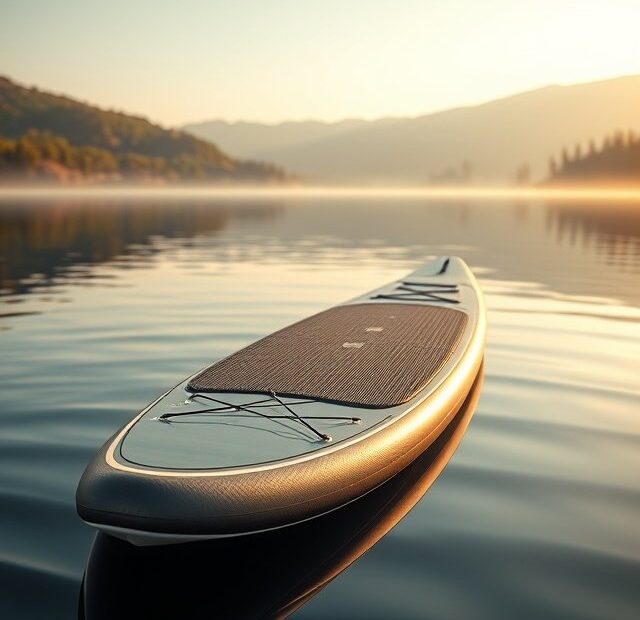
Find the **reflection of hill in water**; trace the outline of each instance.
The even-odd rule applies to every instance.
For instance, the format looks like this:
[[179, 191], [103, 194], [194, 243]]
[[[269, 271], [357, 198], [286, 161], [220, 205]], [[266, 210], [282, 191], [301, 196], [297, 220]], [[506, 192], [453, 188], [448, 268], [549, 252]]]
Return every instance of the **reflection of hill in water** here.
[[160, 239], [188, 240], [202, 234], [220, 233], [228, 224], [230, 219], [251, 219], [262, 220], [274, 217], [278, 211], [276, 206], [241, 204], [224, 207], [196, 201], [169, 203], [134, 202], [120, 203], [111, 202], [87, 204], [76, 202], [0, 205], [0, 292], [27, 292], [34, 286], [49, 285], [73, 273], [74, 277], [92, 277], [88, 271], [83, 274], [77, 267], [113, 261], [119, 257], [135, 255], [138, 260], [126, 263], [132, 267], [144, 262], [144, 257], [157, 254], [163, 250]]
[[628, 204], [613, 203], [603, 204], [573, 204], [560, 203], [548, 205], [548, 226], [555, 231], [560, 241], [566, 240], [573, 245], [584, 244], [591, 246], [597, 255], [603, 258], [607, 265], [636, 271], [640, 268], [640, 205], [636, 203]]
[[338, 198], [326, 199], [284, 199], [277, 201], [209, 201], [197, 198], [174, 202], [126, 201], [0, 204], [0, 283], [5, 292], [43, 291], [41, 287], [107, 277], [91, 267], [103, 263], [119, 268], [143, 267], [160, 258], [194, 267], [215, 263], [246, 263], [281, 262], [310, 268], [314, 265], [340, 266], [361, 263], [405, 270], [432, 254], [459, 254], [492, 279], [532, 283], [561, 294], [615, 298], [631, 304], [640, 303], [640, 293], [634, 279], [640, 269], [640, 205], [547, 204], [536, 201], [513, 203], [494, 201], [441, 202], [405, 199], [350, 200]]

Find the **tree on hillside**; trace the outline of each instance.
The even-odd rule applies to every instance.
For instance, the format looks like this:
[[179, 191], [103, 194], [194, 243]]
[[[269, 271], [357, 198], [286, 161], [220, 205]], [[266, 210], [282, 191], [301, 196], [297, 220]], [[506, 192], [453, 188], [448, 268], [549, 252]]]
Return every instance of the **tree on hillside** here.
[[530, 184], [531, 180], [531, 170], [529, 164], [523, 164], [517, 168], [515, 176], [515, 180], [516, 184], [522, 186]]

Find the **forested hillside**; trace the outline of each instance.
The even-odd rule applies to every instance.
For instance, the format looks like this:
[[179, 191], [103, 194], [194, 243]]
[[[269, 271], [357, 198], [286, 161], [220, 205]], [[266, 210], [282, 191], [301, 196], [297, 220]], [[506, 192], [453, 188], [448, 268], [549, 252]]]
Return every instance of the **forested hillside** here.
[[284, 181], [287, 177], [281, 169], [264, 163], [235, 160], [216, 146], [182, 131], [165, 129], [142, 118], [99, 108], [65, 97], [22, 86], [0, 76], [0, 175], [6, 177], [26, 176], [71, 180], [91, 177], [104, 180], [139, 179], [159, 179], [177, 181], [224, 181], [229, 182]]
[[558, 158], [551, 158], [549, 165], [549, 180], [553, 183], [597, 183], [640, 184], [640, 136], [630, 129], [628, 132], [618, 131], [605, 137], [599, 146], [593, 139], [584, 147], [580, 144], [576, 144], [572, 151], [565, 147]]

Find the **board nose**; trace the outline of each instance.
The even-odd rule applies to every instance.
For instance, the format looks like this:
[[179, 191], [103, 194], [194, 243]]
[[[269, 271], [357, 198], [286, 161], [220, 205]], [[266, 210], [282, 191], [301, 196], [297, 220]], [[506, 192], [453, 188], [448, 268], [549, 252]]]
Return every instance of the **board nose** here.
[[406, 279], [413, 278], [433, 278], [437, 281], [457, 281], [469, 278], [469, 268], [463, 259], [457, 256], [443, 255], [434, 258], [426, 262], [417, 269], [408, 275]]

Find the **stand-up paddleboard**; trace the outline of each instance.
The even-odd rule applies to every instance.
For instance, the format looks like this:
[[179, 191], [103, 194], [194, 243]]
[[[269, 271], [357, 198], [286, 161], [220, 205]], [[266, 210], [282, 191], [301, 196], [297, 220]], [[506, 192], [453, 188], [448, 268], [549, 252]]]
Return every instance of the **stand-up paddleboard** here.
[[405, 278], [284, 328], [209, 366], [160, 397], [110, 439], [87, 467], [76, 495], [78, 514], [91, 525], [137, 544], [164, 544], [254, 533], [287, 526], [330, 512], [368, 493], [407, 466], [438, 437], [466, 398], [482, 361], [485, 333], [485, 312], [478, 284], [463, 260], [453, 257], [433, 259]]

